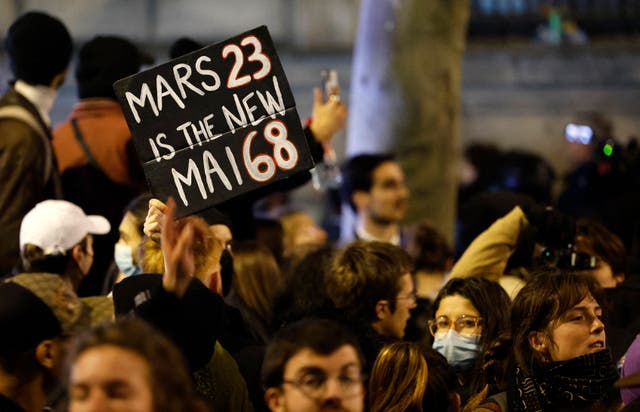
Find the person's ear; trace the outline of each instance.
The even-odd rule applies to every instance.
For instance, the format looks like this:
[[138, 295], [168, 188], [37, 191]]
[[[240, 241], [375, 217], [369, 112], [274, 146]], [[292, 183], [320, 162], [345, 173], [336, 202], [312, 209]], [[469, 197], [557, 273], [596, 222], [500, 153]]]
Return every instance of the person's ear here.
[[386, 300], [381, 300], [376, 303], [375, 309], [378, 320], [382, 320], [386, 318], [390, 313], [389, 306], [389, 302]]
[[548, 350], [547, 342], [547, 338], [544, 332], [536, 331], [531, 331], [528, 336], [528, 340], [530, 345], [533, 350], [542, 354], [546, 354]]
[[84, 256], [88, 252], [86, 252], [81, 244], [76, 244], [71, 250], [71, 255], [72, 257], [78, 265], [79, 266]]
[[352, 197], [353, 204], [355, 205], [357, 210], [360, 210], [366, 208], [368, 203], [369, 198], [369, 194], [367, 192], [360, 190], [356, 190], [358, 191], [353, 192]]
[[271, 387], [273, 388], [268, 388], [265, 392], [264, 397], [265, 401], [269, 408], [273, 412], [277, 412], [284, 411], [284, 403], [283, 394], [281, 389]]
[[45, 340], [40, 342], [36, 348], [35, 353], [36, 360], [44, 367], [51, 370], [56, 367], [56, 360], [58, 357], [57, 355], [59, 350], [58, 345], [52, 340]]

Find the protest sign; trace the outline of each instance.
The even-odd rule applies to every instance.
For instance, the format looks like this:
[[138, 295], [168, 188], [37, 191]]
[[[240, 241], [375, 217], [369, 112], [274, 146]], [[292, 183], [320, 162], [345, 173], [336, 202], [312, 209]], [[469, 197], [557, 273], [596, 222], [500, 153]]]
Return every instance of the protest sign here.
[[176, 199], [179, 217], [195, 213], [229, 199], [312, 167], [313, 163], [289, 85], [266, 26], [262, 26], [219, 43], [209, 46], [132, 76], [120, 80], [113, 85], [121, 105], [153, 195], [165, 201], [170, 195]]

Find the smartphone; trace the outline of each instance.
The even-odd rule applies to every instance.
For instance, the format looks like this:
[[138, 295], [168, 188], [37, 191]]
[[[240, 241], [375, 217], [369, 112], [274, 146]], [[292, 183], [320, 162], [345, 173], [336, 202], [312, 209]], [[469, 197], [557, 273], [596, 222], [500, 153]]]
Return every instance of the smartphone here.
[[340, 97], [340, 89], [337, 70], [333, 69], [322, 69], [321, 72], [321, 89], [324, 95], [324, 99], [325, 101], [332, 95]]

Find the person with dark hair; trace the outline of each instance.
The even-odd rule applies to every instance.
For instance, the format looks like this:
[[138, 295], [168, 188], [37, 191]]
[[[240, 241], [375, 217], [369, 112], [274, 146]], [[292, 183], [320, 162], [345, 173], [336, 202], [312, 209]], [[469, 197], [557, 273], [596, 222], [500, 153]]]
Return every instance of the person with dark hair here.
[[272, 330], [276, 330], [286, 325], [310, 316], [323, 317], [333, 317], [335, 308], [326, 291], [326, 280], [330, 273], [331, 262], [336, 251], [334, 247], [328, 246], [307, 245], [296, 249], [295, 253], [288, 258], [283, 270], [283, 282], [274, 299], [273, 307]]
[[[576, 268], [581, 261], [570, 258], [576, 241], [576, 227], [574, 218], [558, 212], [550, 207], [538, 204], [529, 196], [508, 192], [486, 193], [478, 207], [482, 208], [482, 214], [495, 214], [497, 210], [509, 211], [496, 220], [487, 228], [476, 236], [452, 268], [450, 277], [458, 277], [479, 276], [499, 282], [513, 299], [531, 272], [537, 266], [552, 264]], [[536, 250], [536, 244], [542, 246]]]
[[493, 394], [503, 390], [507, 380], [507, 363], [499, 360], [504, 352], [508, 352], [509, 322], [511, 300], [507, 294], [498, 283], [480, 277], [452, 278], [440, 291], [434, 302], [435, 316], [428, 324], [429, 330], [434, 337], [433, 348], [443, 355], [455, 371], [461, 386], [460, 393], [464, 405], [475, 394], [481, 393], [478, 400], [484, 399], [487, 393]]
[[409, 191], [406, 185], [402, 169], [391, 154], [362, 154], [349, 158], [342, 167], [342, 173], [343, 181], [341, 191], [343, 202], [349, 204], [356, 217], [354, 232], [343, 234], [344, 239], [373, 240], [391, 243], [399, 247], [403, 242], [399, 223], [406, 215], [409, 199]]
[[185, 362], [180, 353], [169, 340], [139, 319], [127, 318], [120, 320], [113, 324], [103, 325], [87, 331], [76, 338], [72, 345], [67, 361], [67, 370], [69, 389], [69, 412], [78, 412], [102, 410], [116, 411], [159, 412], [203, 412], [208, 410], [202, 401], [197, 400]]
[[112, 227], [109, 235], [95, 243], [98, 254], [95, 265], [83, 286], [82, 292], [98, 292], [103, 285], [107, 270], [113, 261], [114, 245], [118, 240], [118, 225], [122, 219], [124, 207], [136, 196], [147, 189], [141, 164], [137, 156], [131, 134], [113, 88], [113, 83], [120, 79], [137, 73], [143, 65], [151, 63], [153, 59], [141, 51], [127, 39], [117, 36], [97, 36], [80, 47], [75, 74], [80, 101], [76, 104], [66, 120], [55, 128], [53, 142], [66, 199], [80, 206], [89, 213], [100, 214], [108, 219]]
[[0, 180], [0, 229], [3, 235], [0, 241], [0, 276], [8, 275], [19, 263], [20, 257], [18, 241], [20, 223], [24, 215], [40, 201], [51, 198], [61, 198], [62, 192], [55, 158], [51, 144], [51, 122], [49, 114], [57, 95], [57, 89], [63, 84], [72, 53], [73, 44], [70, 34], [64, 24], [56, 18], [41, 12], [28, 12], [16, 19], [9, 28], [5, 40], [9, 63], [14, 78], [8, 91], [0, 99]]
[[412, 312], [412, 316], [407, 326], [405, 340], [421, 342], [430, 346], [431, 342], [429, 331], [424, 326], [433, 316], [433, 300], [447, 279], [447, 275], [453, 264], [453, 251], [447, 240], [429, 223], [425, 221], [410, 227], [407, 232], [409, 240], [406, 249], [412, 259], [414, 268], [413, 274], [416, 287], [416, 307]]
[[168, 55], [170, 59], [174, 59], [195, 51], [199, 49], [204, 47], [204, 45], [188, 37], [180, 37], [170, 46]]
[[605, 327], [601, 319], [603, 310], [600, 305], [604, 296], [599, 285], [592, 277], [551, 269], [544, 272], [536, 273], [520, 291], [513, 302], [511, 322], [515, 368], [513, 382], [509, 389], [487, 399], [475, 410], [480, 411], [543, 411], [554, 410], [595, 411], [616, 410], [620, 405], [620, 395], [613, 385], [618, 378], [615, 364], [607, 347]]
[[278, 332], [270, 342], [267, 348], [262, 368], [262, 379], [265, 389], [265, 399], [271, 411], [283, 411], [314, 412], [324, 410], [340, 410], [352, 412], [363, 412], [365, 391], [362, 374], [363, 360], [358, 348], [357, 339], [341, 325], [330, 320], [318, 319], [306, 319], [288, 326]]
[[614, 288], [624, 281], [627, 263], [626, 259], [627, 255], [624, 244], [619, 237], [602, 224], [594, 220], [587, 218], [579, 218], [576, 222], [576, 251], [590, 256], [594, 262], [590, 262], [591, 268], [587, 272], [597, 280], [601, 287], [605, 288]]
[[371, 241], [356, 241], [339, 252], [333, 260], [330, 274], [326, 280], [327, 294], [337, 308], [343, 311], [345, 318], [353, 327], [360, 339], [361, 347], [369, 365], [371, 365], [384, 345], [403, 338], [407, 322], [411, 315], [410, 310], [416, 307], [414, 285], [411, 275], [411, 264], [408, 255], [398, 247], [387, 243]]
[[282, 265], [284, 258], [284, 229], [282, 224], [278, 220], [270, 218], [256, 218], [255, 221], [256, 229], [255, 240], [268, 248], [273, 255], [278, 265]]
[[111, 300], [105, 297], [78, 298], [72, 288], [61, 278], [55, 274], [39, 273], [15, 275], [0, 285], [0, 330], [2, 334], [0, 341], [0, 410], [8, 412], [40, 412], [44, 410], [45, 405], [52, 406], [60, 400], [62, 377], [60, 373], [62, 369], [62, 355], [65, 351], [67, 338], [92, 325], [111, 320], [113, 316], [113, 306]]
[[424, 395], [422, 404], [425, 411], [440, 412], [457, 412], [461, 410], [461, 401], [460, 396], [457, 392], [459, 388], [459, 384], [455, 373], [453, 369], [448, 363], [445, 357], [435, 350], [430, 348], [421, 348], [429, 369], [429, 377]]

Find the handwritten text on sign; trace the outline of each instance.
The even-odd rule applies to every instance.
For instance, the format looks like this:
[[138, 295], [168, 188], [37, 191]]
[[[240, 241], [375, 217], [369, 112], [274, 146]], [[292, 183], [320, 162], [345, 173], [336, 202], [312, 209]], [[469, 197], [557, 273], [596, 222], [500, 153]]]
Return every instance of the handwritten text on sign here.
[[118, 81], [114, 86], [133, 136], [137, 151], [154, 195], [163, 199], [172, 196], [178, 200], [179, 214], [184, 215], [202, 210], [228, 199], [313, 166], [290, 88], [266, 27], [263, 26], [216, 45], [210, 46], [133, 76]]

